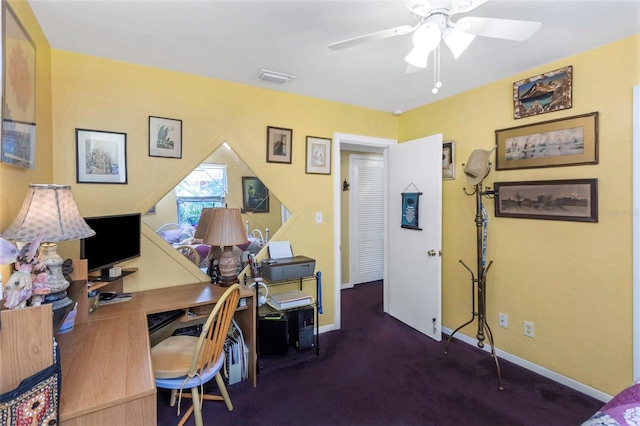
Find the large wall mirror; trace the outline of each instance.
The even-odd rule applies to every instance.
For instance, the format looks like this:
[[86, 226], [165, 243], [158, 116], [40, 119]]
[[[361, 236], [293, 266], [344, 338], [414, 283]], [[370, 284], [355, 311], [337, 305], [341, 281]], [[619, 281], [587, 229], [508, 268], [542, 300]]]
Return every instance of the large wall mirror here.
[[242, 247], [240, 251], [256, 254], [263, 248], [271, 237], [289, 218], [290, 213], [275, 195], [267, 188], [247, 165], [226, 142], [218, 148], [171, 191], [167, 194], [141, 219], [169, 244], [176, 248], [187, 246], [197, 249], [198, 256], [189, 253], [190, 249], [183, 252], [187, 257], [199, 259], [195, 263], [201, 268], [206, 268], [206, 259], [208, 247], [203, 247], [192, 239], [197, 229], [201, 208], [221, 207], [240, 208], [250, 244]]

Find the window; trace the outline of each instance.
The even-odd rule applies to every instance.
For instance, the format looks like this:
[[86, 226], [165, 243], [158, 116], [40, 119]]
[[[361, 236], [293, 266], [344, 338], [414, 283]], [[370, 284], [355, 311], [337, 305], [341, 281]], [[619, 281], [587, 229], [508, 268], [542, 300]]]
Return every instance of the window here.
[[185, 224], [196, 225], [199, 219], [202, 209], [206, 207], [225, 207], [226, 203], [225, 198], [228, 191], [227, 184], [226, 164], [203, 163], [195, 169], [180, 183], [176, 186], [175, 191], [178, 213], [178, 220], [180, 224]]

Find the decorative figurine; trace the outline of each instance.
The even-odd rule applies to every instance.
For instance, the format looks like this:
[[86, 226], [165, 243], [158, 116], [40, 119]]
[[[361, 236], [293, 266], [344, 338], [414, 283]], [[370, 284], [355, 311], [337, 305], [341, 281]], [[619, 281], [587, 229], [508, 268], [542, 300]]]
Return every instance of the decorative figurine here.
[[[9, 278], [5, 287], [6, 294], [5, 307], [9, 309], [20, 308], [26, 307], [27, 301], [32, 296], [33, 284], [32, 274], [39, 263], [37, 257], [38, 249], [44, 234], [39, 234], [34, 242], [26, 244], [20, 251], [16, 259], [15, 266], [16, 270]], [[40, 271], [40, 266], [37, 270]]]

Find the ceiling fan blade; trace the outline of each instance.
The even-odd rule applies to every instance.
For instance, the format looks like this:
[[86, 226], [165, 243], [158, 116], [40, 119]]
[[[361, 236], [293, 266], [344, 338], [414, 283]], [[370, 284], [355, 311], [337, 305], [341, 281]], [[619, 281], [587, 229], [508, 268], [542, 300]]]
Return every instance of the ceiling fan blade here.
[[413, 32], [418, 26], [403, 25], [398, 27], [392, 28], [369, 34], [329, 44], [329, 48], [333, 50], [340, 50], [369, 42], [406, 34]]
[[539, 22], [515, 20], [493, 18], [475, 17], [463, 17], [454, 25], [458, 28], [468, 33], [481, 36], [498, 38], [519, 41], [524, 41], [530, 37], [543, 25]]

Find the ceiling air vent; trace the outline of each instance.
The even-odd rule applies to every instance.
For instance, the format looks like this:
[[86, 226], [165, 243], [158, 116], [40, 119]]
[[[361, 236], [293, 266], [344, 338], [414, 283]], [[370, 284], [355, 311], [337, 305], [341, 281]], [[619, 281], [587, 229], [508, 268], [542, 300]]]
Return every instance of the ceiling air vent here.
[[255, 77], [260, 80], [279, 84], [283, 84], [295, 78], [295, 76], [286, 74], [262, 69]]

